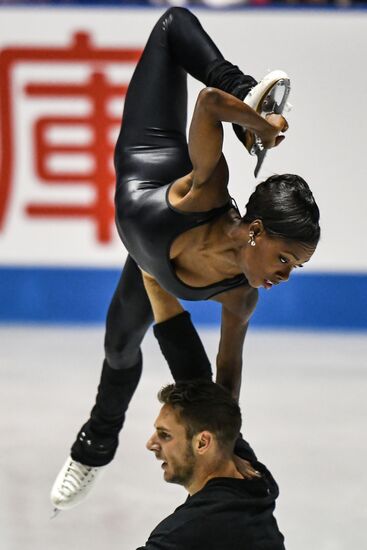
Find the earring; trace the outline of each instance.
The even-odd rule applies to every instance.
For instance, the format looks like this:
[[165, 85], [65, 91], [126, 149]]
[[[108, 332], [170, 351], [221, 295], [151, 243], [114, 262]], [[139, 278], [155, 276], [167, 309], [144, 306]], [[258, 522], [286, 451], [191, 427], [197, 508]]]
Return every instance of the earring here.
[[256, 244], [255, 240], [254, 239], [254, 232], [252, 231], [249, 232], [249, 237], [248, 244], [252, 245], [250, 246], [255, 246]]

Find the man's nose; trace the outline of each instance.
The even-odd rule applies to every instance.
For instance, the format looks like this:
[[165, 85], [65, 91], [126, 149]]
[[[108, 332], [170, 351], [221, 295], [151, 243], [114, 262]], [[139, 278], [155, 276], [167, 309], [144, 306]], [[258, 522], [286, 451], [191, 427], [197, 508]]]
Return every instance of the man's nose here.
[[151, 451], [155, 451], [159, 450], [158, 447], [158, 442], [156, 436], [156, 434], [153, 434], [149, 439], [146, 444], [146, 448]]

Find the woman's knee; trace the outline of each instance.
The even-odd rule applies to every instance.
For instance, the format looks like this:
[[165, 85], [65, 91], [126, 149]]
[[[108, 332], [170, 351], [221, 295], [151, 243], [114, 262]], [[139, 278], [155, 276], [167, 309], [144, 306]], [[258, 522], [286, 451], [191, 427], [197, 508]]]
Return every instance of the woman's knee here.
[[135, 345], [128, 344], [119, 346], [113, 345], [106, 337], [105, 344], [105, 357], [109, 366], [113, 369], [118, 370], [124, 370], [129, 369], [137, 365], [141, 360], [141, 352], [139, 344]]
[[175, 17], [183, 19], [184, 18], [196, 18], [191, 11], [184, 7], [173, 6], [173, 7], [168, 8], [164, 14], [163, 13], [163, 18], [165, 18], [169, 16]]
[[193, 22], [198, 22], [197, 17], [190, 11], [187, 8], [175, 6], [168, 8], [162, 17], [163, 21], [167, 31], [169, 25], [173, 24], [176, 25], [188, 25]]
[[147, 312], [140, 312], [146, 315], [137, 316], [135, 311], [139, 311], [139, 303], [137, 300], [136, 307], [132, 309], [128, 307], [115, 310], [111, 307], [107, 319], [104, 345], [105, 349], [105, 354], [108, 364], [114, 369], [128, 369], [136, 365], [140, 357], [140, 345], [153, 319], [153, 315], [151, 309]]

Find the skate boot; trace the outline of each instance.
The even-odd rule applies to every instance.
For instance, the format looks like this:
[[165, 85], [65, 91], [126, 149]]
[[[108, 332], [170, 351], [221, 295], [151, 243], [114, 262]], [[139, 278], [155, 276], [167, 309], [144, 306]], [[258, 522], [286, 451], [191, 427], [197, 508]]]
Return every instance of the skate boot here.
[[96, 435], [91, 428], [91, 421], [89, 420], [81, 429], [78, 434], [77, 438], [72, 447], [71, 455], [66, 461], [55, 481], [51, 491], [51, 501], [56, 510], [67, 510], [72, 508], [81, 502], [90, 492], [105, 466], [112, 460], [117, 449], [118, 441], [116, 437]]
[[67, 510], [72, 508], [81, 502], [89, 493], [104, 467], [95, 467], [82, 464], [69, 457], [59, 473], [55, 481], [51, 491], [51, 501], [56, 511], [61, 510]]
[[[245, 103], [265, 118], [268, 114], [277, 114], [281, 115], [284, 111], [289, 111], [292, 107], [287, 101], [290, 91], [290, 80], [288, 76], [284, 71], [278, 70], [274, 70], [265, 76], [263, 80], [253, 87], [244, 99]], [[264, 160], [266, 154], [266, 150], [263, 145], [261, 140], [258, 136], [254, 135], [253, 143], [249, 148], [250, 155], [257, 155], [257, 163], [254, 172], [256, 178]]]

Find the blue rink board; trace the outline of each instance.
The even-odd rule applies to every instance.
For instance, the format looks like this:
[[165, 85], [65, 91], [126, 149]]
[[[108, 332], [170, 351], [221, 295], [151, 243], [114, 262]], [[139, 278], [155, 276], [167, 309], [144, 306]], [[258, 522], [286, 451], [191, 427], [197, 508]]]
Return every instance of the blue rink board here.
[[[26, 323], [47, 324], [99, 324], [104, 322], [107, 308], [119, 276], [119, 271], [115, 269], [69, 268], [35, 268], [1, 267], [0, 272], [0, 322], [22, 324]], [[338, 330], [367, 330], [367, 274], [308, 273], [294, 275], [289, 282], [269, 291], [262, 290], [257, 308], [251, 322], [251, 327]], [[185, 302], [197, 324], [216, 325], [220, 322], [220, 306], [212, 302]]]

